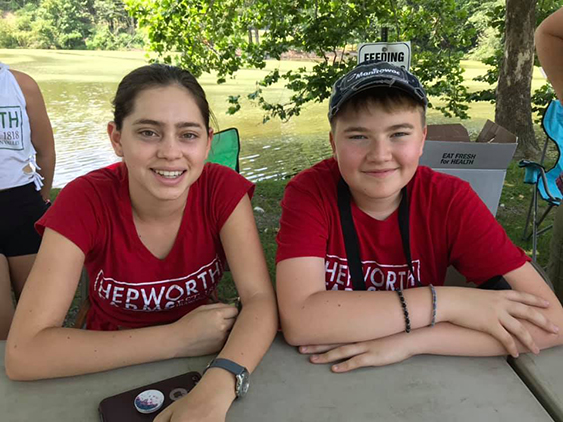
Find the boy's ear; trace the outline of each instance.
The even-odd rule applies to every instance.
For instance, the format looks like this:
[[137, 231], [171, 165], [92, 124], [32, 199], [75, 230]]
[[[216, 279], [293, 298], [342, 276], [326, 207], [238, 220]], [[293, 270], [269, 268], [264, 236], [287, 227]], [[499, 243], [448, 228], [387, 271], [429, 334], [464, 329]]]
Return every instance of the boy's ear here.
[[108, 123], [107, 130], [114, 151], [118, 157], [123, 157], [123, 150], [121, 142], [121, 134], [116, 125], [114, 121]]
[[332, 130], [329, 132], [329, 136], [330, 144], [332, 149], [333, 155], [334, 156], [336, 157], [336, 152], [334, 136]]
[[427, 135], [427, 125], [425, 125], [423, 129], [423, 133], [421, 143], [420, 152], [420, 156], [422, 156], [425, 143]]

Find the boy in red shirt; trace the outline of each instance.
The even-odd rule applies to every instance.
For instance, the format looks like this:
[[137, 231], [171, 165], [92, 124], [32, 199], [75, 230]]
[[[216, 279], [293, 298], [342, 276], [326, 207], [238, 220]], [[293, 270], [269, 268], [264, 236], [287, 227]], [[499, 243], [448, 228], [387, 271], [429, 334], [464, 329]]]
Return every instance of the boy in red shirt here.
[[[563, 322], [563, 308], [521, 250], [514, 246], [484, 204], [466, 182], [418, 165], [426, 137], [425, 116], [427, 97], [417, 78], [405, 70], [384, 62], [363, 62], [335, 83], [329, 105], [330, 140], [334, 156], [297, 175], [287, 186], [282, 204], [281, 228], [278, 235], [277, 274], [278, 301], [284, 334], [290, 344], [300, 346], [301, 353], [310, 353], [313, 364], [345, 360], [331, 368], [338, 373], [364, 366], [379, 366], [401, 361], [415, 354], [477, 355], [482, 356], [533, 351], [560, 343], [559, 328]], [[443, 286], [448, 265], [456, 267], [469, 281], [486, 286], [503, 277], [514, 290], [500, 291]]]

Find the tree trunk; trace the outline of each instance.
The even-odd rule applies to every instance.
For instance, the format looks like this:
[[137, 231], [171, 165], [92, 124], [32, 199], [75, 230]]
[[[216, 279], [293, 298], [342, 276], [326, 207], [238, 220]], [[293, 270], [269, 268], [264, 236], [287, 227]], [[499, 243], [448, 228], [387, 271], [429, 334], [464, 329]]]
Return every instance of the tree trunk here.
[[518, 150], [519, 155], [532, 158], [538, 154], [539, 150], [533, 127], [531, 105], [531, 86], [534, 58], [534, 48], [535, 14], [537, 0], [506, 0], [506, 19], [504, 55], [499, 74], [495, 120], [499, 124], [518, 136], [519, 141]]

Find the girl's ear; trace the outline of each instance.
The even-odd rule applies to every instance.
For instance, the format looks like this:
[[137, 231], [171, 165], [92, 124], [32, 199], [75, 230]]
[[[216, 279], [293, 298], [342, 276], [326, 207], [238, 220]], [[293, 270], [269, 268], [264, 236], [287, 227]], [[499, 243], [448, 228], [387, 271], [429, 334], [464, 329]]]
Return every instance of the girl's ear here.
[[112, 146], [115, 152], [118, 157], [123, 157], [123, 150], [121, 142], [121, 134], [116, 125], [114, 121], [108, 123], [107, 130]]
[[211, 128], [209, 128], [207, 140], [206, 152], [205, 156], [207, 160], [210, 151], [213, 139], [214, 134], [214, 130]]

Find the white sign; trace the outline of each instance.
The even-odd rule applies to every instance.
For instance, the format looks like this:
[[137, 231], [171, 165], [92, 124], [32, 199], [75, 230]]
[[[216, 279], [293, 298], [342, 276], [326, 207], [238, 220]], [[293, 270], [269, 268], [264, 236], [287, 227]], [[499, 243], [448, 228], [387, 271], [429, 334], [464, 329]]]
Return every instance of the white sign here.
[[405, 42], [389, 42], [365, 43], [360, 45], [358, 51], [358, 64], [370, 60], [378, 60], [385, 61], [389, 63], [409, 70], [411, 62], [411, 44], [409, 40]]

